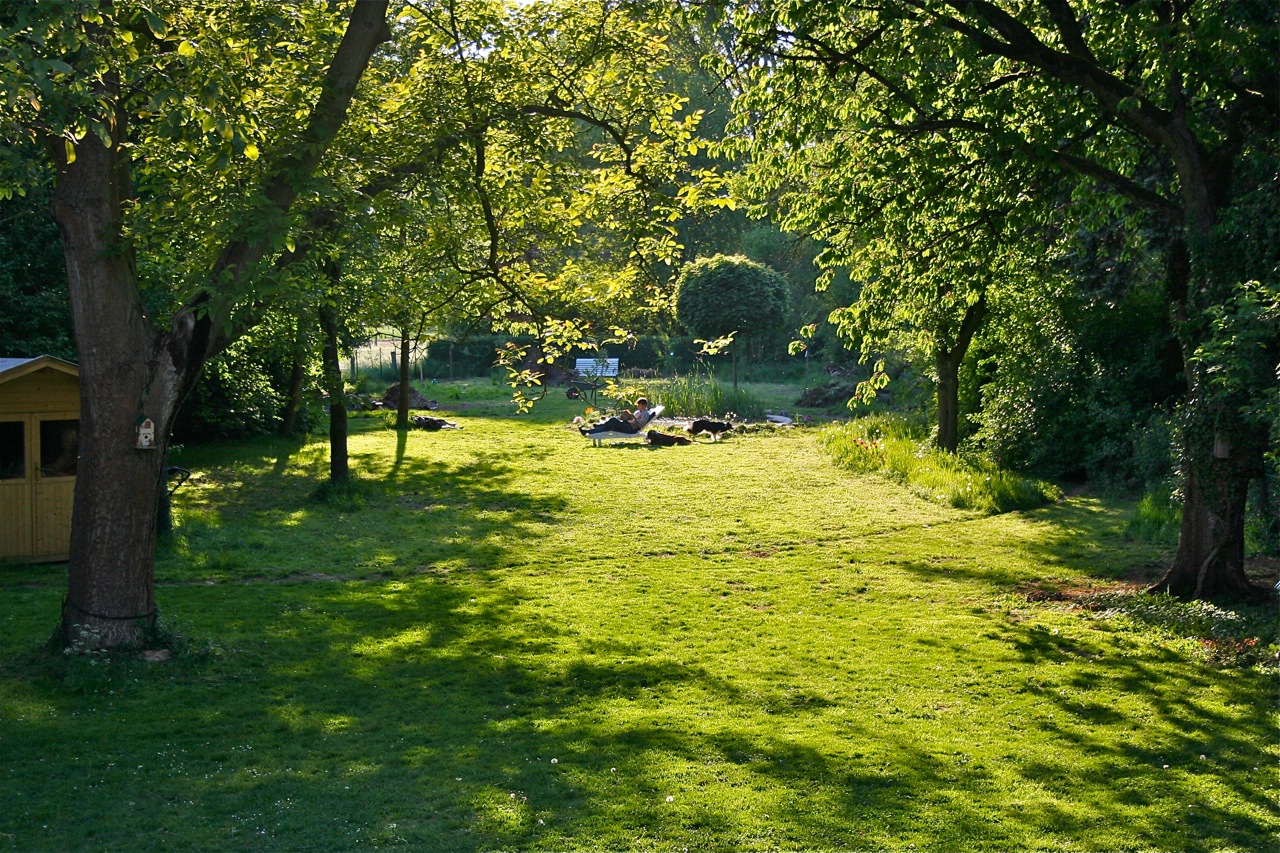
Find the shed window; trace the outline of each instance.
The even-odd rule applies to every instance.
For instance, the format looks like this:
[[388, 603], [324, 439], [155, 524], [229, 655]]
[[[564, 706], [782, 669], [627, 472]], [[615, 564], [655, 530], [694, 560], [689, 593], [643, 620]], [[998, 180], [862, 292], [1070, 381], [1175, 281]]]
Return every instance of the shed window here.
[[21, 421], [0, 422], [0, 480], [13, 479], [24, 479], [24, 466], [26, 453], [25, 444], [25, 424]]
[[75, 476], [78, 454], [78, 420], [45, 420], [40, 422], [40, 464], [42, 477]]

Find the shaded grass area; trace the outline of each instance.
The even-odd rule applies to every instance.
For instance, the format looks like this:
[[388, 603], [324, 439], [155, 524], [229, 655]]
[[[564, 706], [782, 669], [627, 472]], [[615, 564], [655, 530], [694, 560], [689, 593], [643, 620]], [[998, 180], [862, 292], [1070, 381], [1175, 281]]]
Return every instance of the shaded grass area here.
[[[159, 555], [160, 607], [186, 641], [169, 663], [42, 655], [33, 651], [53, 627], [63, 580], [57, 566], [0, 569], [1, 615], [0, 846], [12, 849], [353, 849], [372, 846], [425, 850], [833, 850], [1262, 850], [1274, 846], [1277, 819], [1274, 618], [1263, 612], [1207, 612], [1179, 622], [1176, 602], [1151, 610], [1121, 582], [1135, 568], [1164, 559], [1154, 545], [1126, 540], [1127, 506], [1079, 499], [1000, 517], [935, 505], [883, 480], [839, 471], [808, 431], [761, 434], [661, 451], [633, 445], [593, 448], [563, 424], [576, 411], [565, 402], [519, 418], [469, 408], [450, 412], [464, 431], [394, 433], [372, 421], [352, 438], [353, 462], [370, 488], [358, 510], [309, 498], [325, 468], [324, 446], [314, 441], [188, 448], [180, 462], [197, 474], [175, 497], [178, 532]], [[1208, 654], [1203, 639], [1218, 629], [1258, 652], [1228, 660]], [[1085, 600], [1053, 595], [1086, 588]]]

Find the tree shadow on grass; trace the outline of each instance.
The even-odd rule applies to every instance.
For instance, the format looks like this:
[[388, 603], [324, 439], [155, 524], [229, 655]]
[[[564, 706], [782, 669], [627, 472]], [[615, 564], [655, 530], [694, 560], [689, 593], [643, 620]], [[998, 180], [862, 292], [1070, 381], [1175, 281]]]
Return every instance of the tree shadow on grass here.
[[[26, 713], [0, 736], [11, 771], [11, 807], [0, 821], [0, 835], [20, 846], [60, 849], [84, 840], [75, 827], [96, 825], [95, 846], [166, 850], [172, 838], [199, 849], [347, 849], [372, 844], [419, 850], [614, 849], [657, 847], [833, 849], [854, 848], [1010, 849], [1066, 845], [1106, 826], [1136, 846], [1194, 851], [1258, 848], [1270, 829], [1252, 816], [1269, 808], [1242, 773], [1265, 757], [1236, 733], [1267, 725], [1265, 707], [1231, 720], [1194, 699], [1159, 691], [1164, 673], [1141, 659], [1072, 674], [1070, 695], [1036, 687], [1057, 715], [1020, 720], [1019, 744], [1061, 742], [1061, 763], [1011, 744], [999, 760], [975, 761], [962, 740], [924, 736], [925, 719], [845, 716], [829, 701], [800, 701], [784, 686], [758, 682], [745, 690], [704, 664], [689, 664], [630, 640], [584, 642], [576, 624], [524, 608], [521, 593], [492, 570], [403, 581], [200, 587], [172, 591], [181, 611], [196, 613], [228, 643], [221, 654], [178, 659], [171, 669], [128, 663], [69, 693], [65, 681], [29, 680], [31, 706], [56, 705], [58, 713]], [[1093, 650], [1024, 625], [1010, 625], [1002, 638], [1037, 672]], [[1089, 706], [1090, 678], [1146, 698], [1154, 715]], [[1257, 696], [1225, 676], [1205, 672], [1191, 684], [1239, 708]], [[1011, 778], [1034, 794], [1035, 808], [1000, 805], [991, 794]], [[1180, 823], [1143, 808], [1172, 800], [1197, 801], [1197, 820]], [[838, 751], [818, 750], [807, 731], [836, 724], [842, 729]], [[1208, 783], [1231, 786], [1232, 797], [1202, 801]], [[1114, 737], [1125, 713], [1136, 732], [1130, 741]], [[76, 819], [66, 819], [66, 792], [76, 791]]]
[[[284, 577], [318, 572], [338, 578], [420, 573], [424, 571], [487, 568], [503, 565], [523, 539], [543, 536], [559, 521], [568, 503], [557, 495], [536, 495], [520, 490], [521, 458], [513, 451], [461, 463], [409, 457], [379, 476], [357, 481], [360, 485], [352, 496], [328, 503], [314, 499], [315, 472], [301, 465], [246, 490], [238, 487], [233, 469], [222, 469], [215, 475], [226, 479], [226, 488], [208, 488], [186, 502], [176, 534], [160, 553], [156, 578], [161, 582]], [[377, 454], [368, 454], [367, 469], [376, 472]]]
[[[1032, 586], [1051, 593], [1062, 583], [1080, 585], [1092, 582], [1100, 588], [1111, 586], [1161, 557], [1156, 547], [1131, 540], [1124, 535], [1125, 519], [1123, 510], [1094, 499], [1077, 499], [1017, 514], [1021, 530], [1000, 527], [984, 533], [993, 518], [968, 518], [958, 521], [966, 535], [939, 541], [940, 551], [926, 560], [903, 561], [900, 565], [927, 583], [934, 580], [966, 580], [1004, 587], [1011, 591]], [[964, 536], [997, 536], [1019, 558], [1010, 565], [995, 566], [972, 559]], [[1080, 576], [1084, 581], [1073, 581], [1070, 576]]]
[[[1187, 828], [1163, 827], [1164, 833], [1184, 850], [1252, 849], [1275, 831], [1276, 804], [1265, 788], [1273, 781], [1275, 754], [1244, 735], [1273, 728], [1273, 709], [1262, 698], [1276, 679], [1253, 671], [1236, 671], [1194, 666], [1168, 650], [1154, 649], [1141, 654], [1119, 655], [1077, 637], [1073, 639], [1037, 624], [1009, 623], [1001, 626], [1001, 637], [1035, 673], [1043, 673], [1043, 682], [1032, 686], [1039, 700], [1056, 711], [1037, 721], [1045, 738], [1063, 745], [1063, 755], [1087, 755], [1094, 766], [1083, 771], [1116, 792], [1117, 803], [1145, 806], [1174, 789], [1186, 788], [1188, 810], [1172, 821]], [[1027, 778], [1069, 792], [1072, 780], [1067, 768], [1029, 760], [1019, 769]], [[1112, 696], [1140, 707], [1127, 710], [1100, 703], [1093, 696]], [[1176, 687], [1170, 684], [1169, 664], [1179, 664]], [[1270, 814], [1271, 826], [1263, 825], [1255, 816]]]
[[[125, 663], [100, 675], [89, 661], [74, 661], [80, 682], [34, 678], [23, 685], [25, 711], [13, 714], [0, 734], [15, 803], [0, 819], [0, 837], [18, 847], [172, 849], [171, 838], [200, 849], [350, 849], [371, 844], [425, 850], [834, 847], [972, 849], [1067, 846], [1104, 824], [1134, 847], [1195, 850], [1260, 848], [1272, 830], [1255, 816], [1268, 810], [1239, 774], [1264, 756], [1238, 732], [1265, 730], [1265, 709], [1235, 720], [1198, 702], [1160, 691], [1166, 674], [1147, 660], [1125, 661], [1113, 671], [1072, 668], [1066, 696], [1042, 689], [1056, 716], [1017, 721], [1022, 730], [999, 763], [970, 761], [967, 748], [923, 737], [921, 718], [836, 717], [841, 709], [815, 689], [796, 691], [761, 681], [744, 690], [710, 664], [683, 664], [670, 647], [654, 649], [635, 639], [592, 636], [568, 619], [529, 606], [502, 568], [522, 537], [552, 534], [566, 501], [520, 491], [516, 463], [532, 439], [509, 443], [478, 462], [440, 462], [406, 455], [387, 477], [396, 486], [356, 513], [310, 502], [307, 475], [277, 474], [282, 490], [271, 502], [231, 489], [209, 495], [211, 513], [253, 521], [229, 547], [249, 556], [228, 580], [261, 571], [262, 556], [310, 555], [310, 565], [352, 582], [193, 586], [164, 590], [163, 602], [227, 645], [159, 667]], [[1096, 649], [1014, 623], [1001, 637], [1032, 672], [1088, 658]], [[1234, 795], [1204, 807], [1205, 822], [1178, 824], [1169, 812], [1143, 814], [1152, 802], [1200, 801], [1209, 772]], [[1144, 715], [1091, 704], [1087, 693], [1101, 678], [1148, 701], [1161, 729], [1148, 735]], [[1226, 674], [1204, 673], [1192, 685], [1234, 706], [1256, 702], [1256, 690]], [[1035, 807], [992, 799], [992, 789], [1011, 778], [1034, 794]], [[839, 726], [844, 748], [816, 749], [808, 729]], [[1180, 757], [1204, 751], [1220, 763], [1190, 770], [1169, 759], [1165, 744]], [[1064, 761], [1055, 764], [1026, 744], [1060, 741]], [[1135, 731], [1129, 742], [1113, 736], [1127, 722]], [[911, 571], [939, 573], [939, 566], [920, 561]], [[1088, 513], [1063, 528], [1088, 530]], [[1221, 732], [1205, 750], [1199, 731]], [[990, 582], [978, 566], [959, 568]]]
[[1128, 512], [1122, 507], [1092, 498], [1075, 498], [1025, 513], [1024, 517], [1036, 534], [1019, 543], [1022, 549], [1043, 564], [1089, 575], [1104, 580], [1122, 580], [1135, 569], [1164, 561], [1166, 557], [1158, 546], [1134, 540], [1126, 535]]
[[[921, 748], [910, 721], [890, 729], [850, 725], [846, 738], [865, 747], [839, 756], [821, 754], [805, 742], [804, 728], [822, 717], [824, 703], [794, 703], [779, 690], [744, 691], [706, 668], [662, 659], [632, 659], [635, 648], [616, 649], [625, 657], [572, 658], [574, 643], [555, 623], [514, 618], [512, 597], [505, 593], [474, 602], [455, 597], [448, 628], [436, 632], [424, 646], [435, 651], [421, 657], [403, 652], [375, 659], [373, 668], [351, 675], [372, 685], [393, 681], [439, 686], [422, 710], [431, 746], [414, 752], [422, 779], [465, 780], [468, 798], [451, 806], [463, 810], [490, 795], [526, 797], [528, 817], [512, 827], [493, 814], [480, 819], [486, 839], [471, 846], [458, 836], [454, 849], [539, 846], [559, 831], [566, 842], [584, 835], [608, 846], [632, 846], [644, 833], [673, 842], [696, 842], [700, 831], [739, 840], [768, 830], [735, 808], [732, 789], [772, 791], [774, 816], [787, 832], [771, 839], [779, 845], [806, 848], [881, 843], [923, 834], [935, 848], [955, 849], [986, 838], [986, 846], [1013, 846], [1019, 838], [1086, 838], [1094, 823], [1122, 826], [1133, 819], [1133, 809], [1104, 799], [1081, 804], [1070, 780], [1078, 773], [1103, 773], [1013, 756], [1001, 773], [1014, 773], [1033, 786], [1050, 788], [1064, 806], [1029, 814], [1003, 813], [1002, 828], [992, 835], [990, 807], [970, 803], [965, 791], [989, 785], [991, 768], [969, 768], [957, 754], [932, 754]], [[1226, 809], [1206, 807], [1202, 816], [1222, 818], [1199, 827], [1200, 837], [1154, 820], [1145, 830], [1156, 844], [1171, 849], [1204, 850], [1255, 843], [1266, 831]], [[1052, 719], [1037, 722], [1041, 737], [1061, 740], [1087, 755], [1114, 753], [1112, 766], [1126, 768], [1143, 786], [1160, 783], [1157, 749], [1136, 741], [1115, 746], [1084, 728], [1067, 730]], [[1187, 709], [1195, 703], [1172, 698], [1156, 705], [1171, 730], [1206, 728], [1222, 732], [1212, 747], [1258, 763], [1247, 742], [1229, 735], [1241, 722]], [[701, 701], [730, 708], [753, 723], [744, 729], [695, 725], [687, 715], [674, 725], [663, 709]], [[1134, 661], [1122, 676], [1124, 690], [1149, 690], [1161, 675]], [[1235, 701], [1248, 702], [1251, 694], [1227, 680], [1205, 676], [1197, 687], [1235, 691]], [[401, 603], [410, 621], [439, 592], [424, 591]], [[387, 718], [399, 701], [388, 695], [386, 708], [370, 719]], [[720, 784], [731, 791], [718, 797], [706, 793]]]

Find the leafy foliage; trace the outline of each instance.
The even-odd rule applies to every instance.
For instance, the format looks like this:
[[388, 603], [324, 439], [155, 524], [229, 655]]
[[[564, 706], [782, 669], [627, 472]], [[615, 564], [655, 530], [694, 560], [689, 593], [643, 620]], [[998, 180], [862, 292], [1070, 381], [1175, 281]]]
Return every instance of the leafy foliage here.
[[273, 375], [273, 364], [264, 362], [267, 353], [251, 348], [246, 339], [232, 345], [227, 352], [207, 365], [172, 428], [176, 441], [240, 438], [273, 431], [278, 424], [283, 401], [278, 378]]
[[72, 361], [76, 360], [61, 240], [56, 226], [41, 207], [48, 202], [45, 194], [33, 192], [25, 198], [16, 198], [0, 201], [0, 356], [25, 357], [48, 354]]

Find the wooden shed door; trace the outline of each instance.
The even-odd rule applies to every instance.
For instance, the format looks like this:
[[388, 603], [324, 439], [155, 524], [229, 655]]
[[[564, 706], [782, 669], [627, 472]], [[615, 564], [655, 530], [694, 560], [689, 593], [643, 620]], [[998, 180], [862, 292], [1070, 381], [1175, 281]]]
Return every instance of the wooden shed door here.
[[50, 414], [0, 421], [0, 559], [63, 559], [68, 556], [78, 447], [79, 422], [75, 414]]
[[31, 418], [0, 420], [0, 559], [26, 558], [32, 556], [32, 502], [34, 495], [32, 480], [35, 468], [33, 456], [34, 444], [29, 434]]
[[35, 415], [37, 438], [37, 466], [33, 499], [34, 557], [40, 559], [65, 559], [69, 554], [72, 512], [76, 470], [79, 451], [79, 420], [75, 414]]

